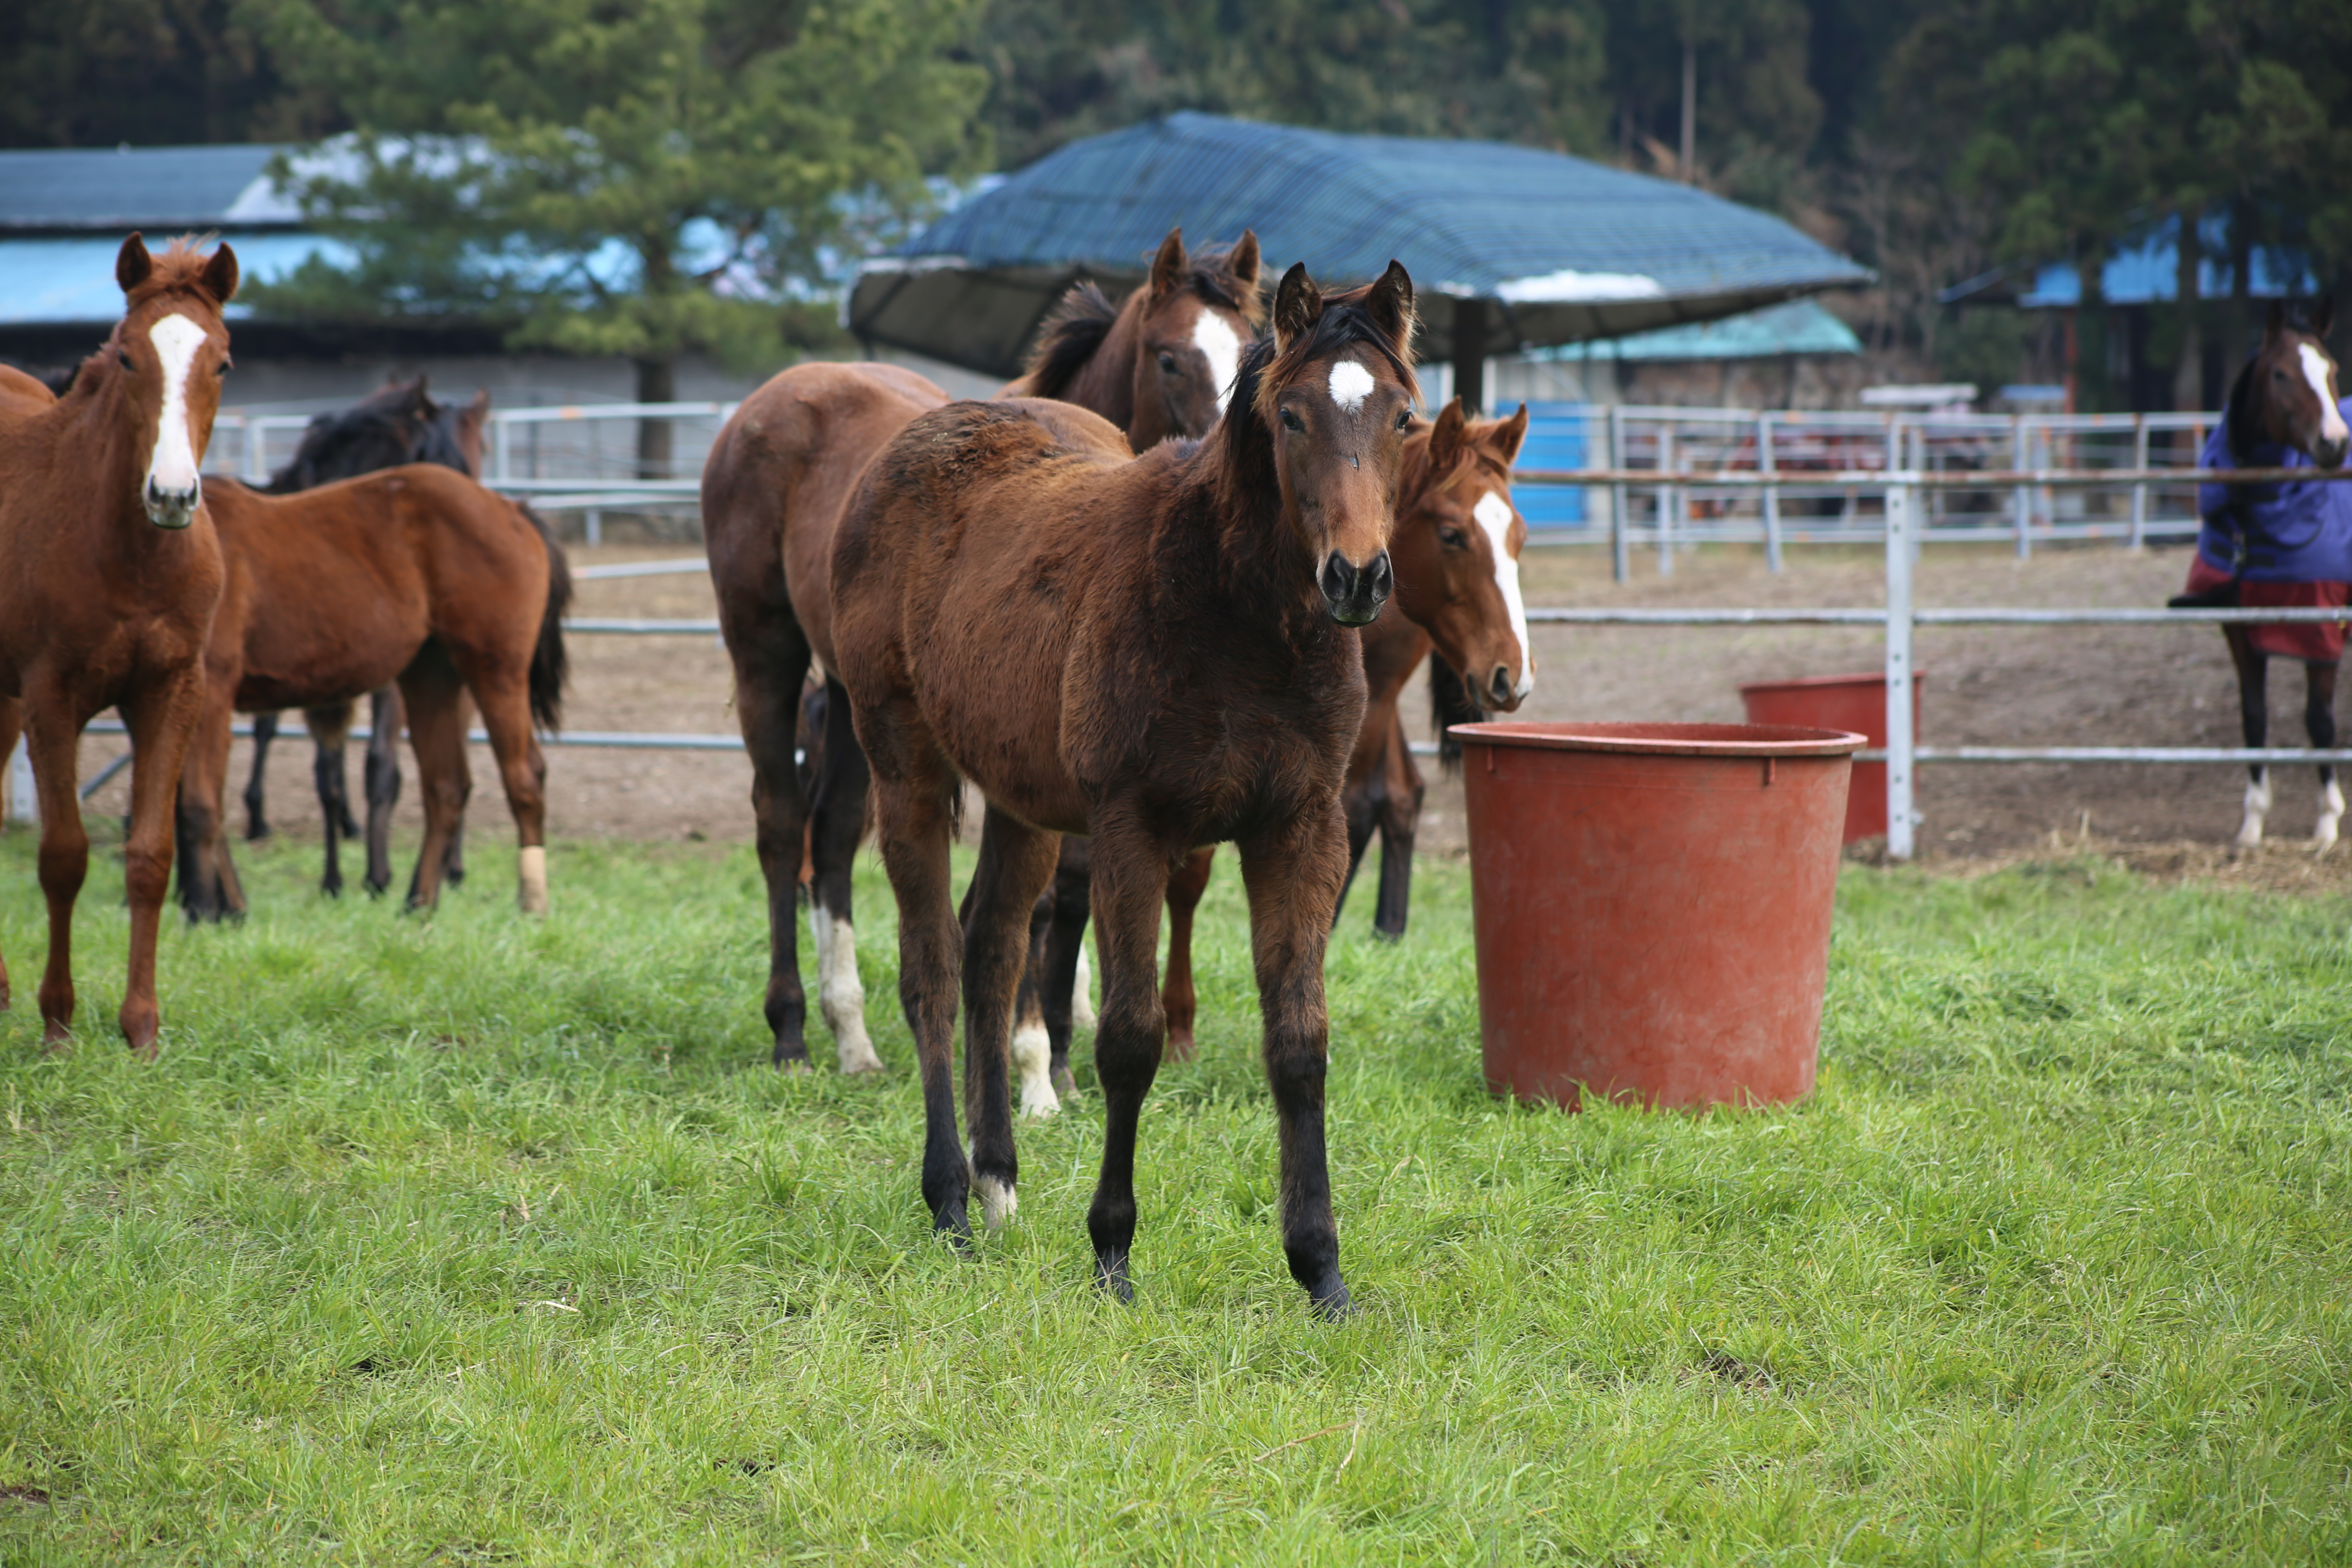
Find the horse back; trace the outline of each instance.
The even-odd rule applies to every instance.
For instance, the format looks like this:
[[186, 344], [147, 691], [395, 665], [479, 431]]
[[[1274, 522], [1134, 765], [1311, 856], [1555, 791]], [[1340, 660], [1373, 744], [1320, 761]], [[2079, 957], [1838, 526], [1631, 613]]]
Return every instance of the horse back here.
[[723, 428], [705, 465], [702, 493], [705, 541], [724, 618], [747, 626], [788, 612], [797, 621], [821, 661], [833, 664], [829, 586], [833, 540], [838, 521], [867, 463], [912, 418], [950, 400], [937, 385], [911, 371], [885, 363], [811, 362], [782, 371], [744, 401]]

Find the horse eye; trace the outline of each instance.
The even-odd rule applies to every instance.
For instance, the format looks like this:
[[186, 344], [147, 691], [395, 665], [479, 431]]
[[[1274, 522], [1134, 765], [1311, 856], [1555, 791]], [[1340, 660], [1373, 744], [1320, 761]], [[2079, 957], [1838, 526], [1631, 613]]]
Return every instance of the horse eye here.
[[1163, 353], [1158, 356], [1158, 365], [1162, 374], [1174, 374], [1176, 365], [1172, 355]]
[[1396, 418], [1394, 427], [1399, 431], [1403, 431], [1408, 428], [1411, 418], [1410, 409], [1400, 411]]
[[130, 355], [125, 352], [118, 351], [117, 358], [121, 367], [127, 371], [135, 370], [135, 366]]
[[1465, 534], [1457, 529], [1446, 528], [1440, 531], [1441, 542], [1447, 548], [1457, 549], [1464, 548], [1466, 542]]
[[233, 363], [225, 358], [216, 367], [215, 373], [216, 376], [226, 376], [233, 367]]
[[1278, 410], [1280, 422], [1285, 428], [1295, 432], [1303, 429], [1302, 424], [1293, 410], [1286, 405]]

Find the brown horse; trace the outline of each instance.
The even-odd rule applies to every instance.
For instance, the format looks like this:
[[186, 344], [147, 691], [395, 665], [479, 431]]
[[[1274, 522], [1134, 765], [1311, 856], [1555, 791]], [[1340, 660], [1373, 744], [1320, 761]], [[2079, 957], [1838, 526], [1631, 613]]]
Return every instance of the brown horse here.
[[[1100, 1283], [1125, 1298], [1136, 1215], [1132, 1174], [1139, 1112], [1160, 1063], [1164, 1025], [1155, 986], [1159, 914], [1171, 868], [1201, 844], [1240, 843], [1265, 1026], [1265, 1060], [1280, 1124], [1284, 1246], [1293, 1275], [1327, 1313], [1346, 1310], [1324, 1150], [1323, 1091], [1328, 1038], [1321, 963], [1348, 857], [1339, 791], [1365, 700], [1358, 627], [1377, 616], [1394, 582], [1388, 549], [1412, 399], [1412, 285], [1394, 262], [1377, 283], [1327, 303], [1298, 266], [1276, 290], [1273, 342], [1245, 352], [1228, 415], [1202, 443], [1168, 443], [1135, 458], [1117, 428], [1084, 409], [1042, 400], [956, 405], [916, 418], [876, 460], [839, 529], [832, 567], [835, 666], [872, 771], [880, 846], [900, 913], [900, 996], [916, 1040], [928, 1118], [921, 1189], [937, 1229], [962, 1237], [975, 1183], [991, 1223], [1015, 1206], [1008, 1031], [1035, 900], [1052, 874], [1061, 833], [1088, 833], [1106, 986], [1096, 1058], [1108, 1112], [1105, 1155], [1088, 1220]], [[961, 931], [949, 886], [949, 847], [964, 779], [987, 799], [975, 883]], [[965, 1087], [973, 1142], [969, 1161], [958, 1136], [950, 1073], [959, 978], [967, 1021]]]
[[[1341, 904], [1375, 831], [1383, 842], [1375, 933], [1394, 940], [1405, 928], [1413, 843], [1425, 787], [1412, 756], [1397, 708], [1403, 690], [1433, 646], [1457, 668], [1482, 671], [1476, 689], [1487, 707], [1514, 710], [1532, 689], [1534, 665], [1517, 569], [1527, 530], [1511, 500], [1509, 470], [1527, 431], [1527, 409], [1505, 420], [1475, 421], [1457, 399], [1407, 438], [1391, 552], [1396, 573], [1395, 608], [1360, 632], [1368, 694], [1366, 715], [1350, 756], [1343, 795], [1351, 854]], [[1023, 982], [1014, 1048], [1024, 1114], [1049, 1114], [1069, 1084], [1068, 1055], [1088, 900], [1084, 840], [1070, 838], [1048, 897], [1048, 935], [1035, 946]], [[1169, 878], [1169, 957], [1160, 996], [1169, 1028], [1168, 1058], [1184, 1061], [1193, 1055], [1196, 1001], [1189, 951], [1195, 910], [1209, 881], [1213, 849], [1202, 849]], [[1045, 1037], [1051, 1054], [1041, 1063], [1022, 1049], [1024, 1035]]]
[[[835, 672], [828, 589], [833, 531], [868, 461], [913, 417], [949, 400], [936, 385], [913, 373], [887, 365], [808, 363], [781, 373], [743, 403], [720, 434], [704, 470], [701, 514], [722, 630], [734, 667], [736, 708], [754, 771], [756, 839], [768, 893], [772, 963], [764, 1005], [777, 1066], [806, 1064], [805, 997], [798, 969], [793, 907], [805, 858], [821, 1006], [845, 1073], [881, 1070], [864, 1023], [864, 991], [856, 968], [849, 871], [866, 826], [868, 775]], [[1006, 392], [1097, 400], [1097, 412], [1135, 418], [1139, 433], [1201, 435], [1217, 422], [1233, 380], [1223, 344], [1254, 336], [1258, 314], [1259, 249], [1252, 234], [1229, 249], [1187, 254], [1180, 231], [1171, 231], [1155, 257], [1149, 282], [1115, 310], [1090, 287], [1076, 290], [1045, 329], [1028, 374]], [[793, 765], [804, 679], [813, 658], [826, 676], [824, 730], [804, 747], [821, 762], [805, 785]]]
[[[2202, 527], [2184, 593], [2172, 605], [2325, 608], [2352, 602], [2352, 488], [2330, 482], [2200, 488]], [[2321, 468], [2341, 468], [2352, 448], [2352, 435], [2336, 388], [2336, 365], [2324, 343], [2333, 325], [2333, 301], [2322, 300], [2306, 331], [2289, 321], [2283, 304], [2273, 303], [2262, 347], [2242, 370], [2229, 394], [2224, 418], [2207, 441], [2200, 464], [2211, 468], [2292, 466], [2298, 458]], [[2341, 625], [2226, 625], [2222, 629], [2238, 675], [2244, 744], [2262, 748], [2267, 733], [2267, 666], [2273, 656], [2300, 660], [2306, 673], [2305, 728], [2315, 749], [2332, 749], [2337, 737], [2333, 699], [2347, 636]], [[2273, 797], [2268, 767], [2251, 766], [2237, 846], [2247, 850], [2261, 845]], [[2315, 847], [2323, 854], [2336, 844], [2347, 804], [2331, 766], [2322, 764]]]
[[[173, 860], [171, 806], [201, 700], [201, 658], [225, 582], [222, 552], [198, 479], [230, 353], [221, 310], [237, 289], [237, 260], [226, 244], [205, 256], [180, 242], [154, 258], [135, 233], [121, 246], [115, 272], [128, 300], [124, 317], [60, 400], [30, 377], [0, 366], [0, 758], [25, 734], [38, 789], [42, 837], [38, 873], [47, 904], [49, 947], [39, 998], [47, 1042], [66, 1040], [76, 1006], [70, 963], [71, 915], [89, 866], [77, 784], [78, 741], [89, 720], [109, 706], [121, 709], [134, 746], [131, 820], [125, 847], [126, 890], [131, 917], [129, 968], [119, 1023], [131, 1047], [152, 1058], [161, 1024], [153, 981], [159, 921]], [[10, 999], [5, 966], [0, 966], [0, 1008]]]
[[[471, 788], [467, 756], [466, 697], [479, 708], [519, 832], [520, 904], [527, 914], [547, 910], [542, 760], [532, 727], [557, 723], [566, 664], [560, 621], [571, 591], [566, 559], [533, 513], [447, 468], [415, 464], [277, 498], [218, 478], [204, 483], [227, 566], [227, 584], [205, 656], [204, 718], [181, 789], [182, 899], [192, 921], [243, 912], [246, 905], [222, 826], [232, 711], [293, 707], [349, 714], [352, 700], [398, 680], [419, 773], [427, 826], [407, 906], [430, 908], [437, 900], [448, 845]], [[341, 886], [337, 823], [328, 821], [326, 886]]]
[[[408, 383], [394, 381], [351, 408], [313, 417], [292, 458], [260, 489], [271, 495], [287, 495], [331, 482], [410, 463], [432, 462], [479, 479], [490, 399], [486, 388], [465, 406], [442, 405], [430, 396], [425, 375]], [[373, 895], [385, 891], [393, 879], [389, 850], [391, 819], [401, 788], [396, 743], [405, 722], [396, 687], [386, 687], [371, 696], [371, 727], [362, 781], [369, 809], [365, 838], [368, 868], [362, 883]], [[346, 837], [359, 838], [362, 831], [350, 814], [345, 752], [351, 715], [345, 703], [304, 715], [315, 746], [313, 776], [323, 816]], [[251, 842], [270, 835], [265, 813], [265, 767], [279, 716], [273, 710], [253, 715], [253, 759], [243, 797], [247, 816], [245, 836]], [[462, 879], [462, 822], [453, 833], [445, 878], [453, 886]], [[339, 872], [323, 890], [340, 893]]]

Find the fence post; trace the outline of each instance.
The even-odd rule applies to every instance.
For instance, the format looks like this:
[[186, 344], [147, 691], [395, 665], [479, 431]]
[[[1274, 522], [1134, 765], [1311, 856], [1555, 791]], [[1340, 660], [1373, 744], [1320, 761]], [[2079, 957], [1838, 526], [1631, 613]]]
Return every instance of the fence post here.
[[[1761, 503], [1767, 569], [1777, 574], [1783, 569], [1780, 494], [1777, 486], [1768, 485], [1762, 491]], [[1760, 411], [1757, 416], [1758, 464], [1759, 473], [1769, 474], [1777, 472], [1777, 462], [1773, 448], [1774, 418], [1771, 411]]]
[[494, 478], [502, 482], [511, 479], [511, 457], [513, 420], [494, 415], [493, 419], [494, 447]]
[[20, 736], [6, 763], [7, 818], [12, 823], [33, 825], [38, 822], [38, 804], [26, 741]]
[[258, 485], [267, 481], [268, 475], [266, 464], [265, 434], [257, 418], [248, 416], [244, 422], [243, 439], [245, 479], [250, 483]]
[[[2030, 558], [2031, 549], [2030, 536], [2032, 500], [2029, 487], [2021, 483], [2013, 489], [2012, 504], [2015, 530], [2015, 552], [2019, 559]], [[2023, 415], [2012, 415], [2012, 468], [2021, 473], [2028, 469], [2028, 438]]]
[[1915, 853], [1913, 769], [1916, 746], [1913, 721], [1913, 540], [1916, 491], [1906, 485], [1894, 485], [1886, 491], [1886, 627], [1885, 631], [1887, 855], [1891, 860], [1908, 860]]
[[[1627, 486], [1621, 482], [1612, 486], [1611, 494], [1612, 565], [1614, 580], [1622, 584], [1630, 579], [1630, 547]], [[1622, 473], [1626, 464], [1626, 449], [1622, 405], [1612, 405], [1608, 410], [1608, 447], [1610, 466]]]
[[[1658, 491], [1657, 525], [1658, 569], [1661, 578], [1671, 576], [1674, 570], [1674, 515], [1679, 504], [1678, 489], [1670, 482], [1662, 482]], [[1670, 418], [1662, 423], [1659, 443], [1658, 466], [1662, 475], [1671, 476], [1677, 464], [1675, 422]]]
[[[2143, 481], [2135, 484], [2132, 490], [2130, 547], [2136, 551], [2144, 549], [2148, 501], [2148, 486]], [[2135, 436], [2133, 467], [2144, 472], [2149, 462], [2149, 433], [2145, 411], [2134, 415]]]

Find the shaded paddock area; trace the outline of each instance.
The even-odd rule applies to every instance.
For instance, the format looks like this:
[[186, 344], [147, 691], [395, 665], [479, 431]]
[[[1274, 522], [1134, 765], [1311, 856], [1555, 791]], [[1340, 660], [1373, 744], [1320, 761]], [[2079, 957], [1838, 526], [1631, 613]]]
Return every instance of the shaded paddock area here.
[[[1338, 1328], [1314, 1322], [1283, 1268], [1238, 879], [1221, 875], [1202, 911], [1202, 1059], [1164, 1073], [1144, 1124], [1138, 1306], [1113, 1309], [1092, 1293], [1083, 1222], [1101, 1114], [1086, 1066], [1071, 1112], [1021, 1132], [1023, 1199], [1015, 1226], [961, 1258], [931, 1243], [916, 1190], [921, 1106], [896, 1007], [889, 898], [863, 862], [859, 933], [885, 1079], [767, 1070], [758, 871], [740, 847], [559, 845], [554, 918], [526, 926], [497, 898], [457, 897], [431, 920], [311, 894], [308, 850], [272, 846], [248, 857], [256, 914], [244, 927], [168, 932], [162, 1063], [141, 1068], [100, 1031], [66, 1059], [42, 1057], [27, 1006], [0, 1029], [0, 1559], [68, 1562], [1575, 1562], [1931, 1561], [2339, 1562], [2352, 1550], [2352, 1311], [2350, 900], [2158, 884], [2091, 857], [2032, 860], [1970, 879], [1850, 867], [1840, 891], [1821, 1089], [1794, 1110], [1697, 1118], [1599, 1109], [1580, 1118], [1495, 1103], [1480, 1089], [1464, 870], [1433, 863], [1405, 944], [1374, 945], [1359, 900], [1332, 951], [1332, 1161], [1343, 1247], [1364, 1311]], [[0, 942], [25, 992], [41, 949], [29, 846], [0, 838]], [[111, 1017], [124, 916], [100, 895], [82, 900], [84, 1019]], [[509, 886], [511, 850], [482, 846], [485, 886]]]

